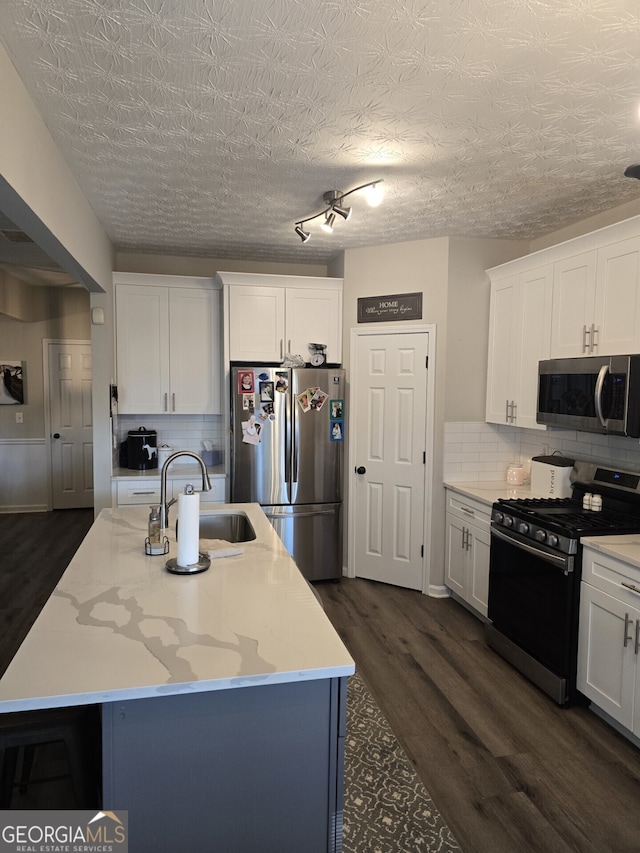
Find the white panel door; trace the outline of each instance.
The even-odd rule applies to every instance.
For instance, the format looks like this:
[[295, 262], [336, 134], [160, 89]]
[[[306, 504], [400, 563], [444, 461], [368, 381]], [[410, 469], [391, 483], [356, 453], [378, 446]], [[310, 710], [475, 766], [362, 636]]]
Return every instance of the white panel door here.
[[87, 343], [49, 343], [49, 392], [51, 445], [52, 501], [53, 509], [66, 509], [93, 506], [94, 497], [93, 480], [92, 370], [91, 363], [91, 345]]
[[351, 408], [351, 428], [356, 432], [354, 467], [360, 470], [350, 497], [355, 524], [354, 570], [357, 576], [414, 589], [423, 589], [423, 571], [426, 429], [427, 356], [428, 334], [422, 332], [414, 334], [398, 334], [362, 335], [357, 338], [355, 393]]

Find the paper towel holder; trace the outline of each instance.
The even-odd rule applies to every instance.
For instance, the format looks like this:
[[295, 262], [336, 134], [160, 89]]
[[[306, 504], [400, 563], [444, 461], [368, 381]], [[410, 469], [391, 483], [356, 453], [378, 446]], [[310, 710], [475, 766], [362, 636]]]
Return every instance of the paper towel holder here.
[[177, 563], [177, 558], [172, 558], [167, 561], [166, 565], [167, 571], [178, 574], [192, 574], [204, 572], [210, 567], [210, 558], [205, 554], [199, 553], [199, 558], [197, 563], [191, 564], [186, 566], [182, 566]]

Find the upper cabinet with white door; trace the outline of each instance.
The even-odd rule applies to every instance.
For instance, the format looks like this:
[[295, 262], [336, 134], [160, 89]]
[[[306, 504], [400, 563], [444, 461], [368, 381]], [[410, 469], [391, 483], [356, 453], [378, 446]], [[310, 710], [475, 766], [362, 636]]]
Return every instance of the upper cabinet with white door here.
[[119, 412], [135, 414], [216, 414], [222, 412], [220, 395], [222, 342], [219, 304], [221, 291], [213, 279], [139, 274], [114, 273], [116, 316], [116, 356]]
[[486, 418], [488, 422], [536, 428], [538, 361], [553, 358], [640, 353], [640, 215], [627, 220], [517, 259], [488, 270], [491, 281], [491, 293]]
[[327, 363], [340, 365], [342, 358], [342, 279], [314, 277], [266, 275], [222, 272], [217, 275], [224, 286], [224, 293], [227, 358], [231, 362], [277, 363], [282, 361], [286, 353], [299, 354], [308, 362], [310, 356], [309, 343], [317, 343], [326, 345]]
[[551, 357], [574, 357], [584, 355], [607, 355], [633, 353], [640, 349], [640, 236], [636, 236], [578, 254], [556, 263], [554, 269], [553, 325], [551, 351]]
[[549, 357], [553, 266], [547, 265], [527, 270], [502, 278], [492, 279], [489, 341], [486, 421], [493, 423], [507, 424], [531, 428], [545, 428], [536, 423], [538, 361]]

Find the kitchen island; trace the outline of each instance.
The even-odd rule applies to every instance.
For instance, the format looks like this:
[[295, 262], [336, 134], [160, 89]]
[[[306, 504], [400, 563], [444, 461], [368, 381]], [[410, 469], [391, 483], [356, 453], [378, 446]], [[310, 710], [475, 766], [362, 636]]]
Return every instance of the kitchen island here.
[[96, 805], [109, 810], [129, 810], [130, 851], [172, 851], [185, 849], [247, 853], [290, 850], [339, 851], [341, 840], [342, 776], [347, 681], [355, 665], [308, 586], [258, 505], [253, 504], [203, 505], [202, 510], [245, 512], [256, 532], [256, 541], [243, 543], [241, 556], [213, 560], [207, 572], [185, 576], [168, 573], [165, 560], [177, 556], [173, 529], [167, 531], [171, 551], [165, 556], [144, 555], [148, 507], [103, 509], [0, 682], [0, 712], [84, 705], [99, 705], [102, 719], [103, 801]]

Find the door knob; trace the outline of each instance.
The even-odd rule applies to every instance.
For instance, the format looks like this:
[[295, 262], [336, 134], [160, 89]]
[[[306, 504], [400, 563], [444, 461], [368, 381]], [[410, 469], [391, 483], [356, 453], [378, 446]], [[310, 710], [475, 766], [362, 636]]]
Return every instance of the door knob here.
[[357, 466], [355, 470], [357, 474], [362, 475], [366, 473], [366, 468], [363, 466]]
[[59, 439], [60, 437], [60, 433], [57, 433], [57, 432], [53, 434], [53, 438], [55, 439]]

